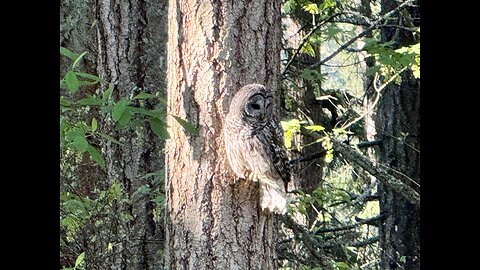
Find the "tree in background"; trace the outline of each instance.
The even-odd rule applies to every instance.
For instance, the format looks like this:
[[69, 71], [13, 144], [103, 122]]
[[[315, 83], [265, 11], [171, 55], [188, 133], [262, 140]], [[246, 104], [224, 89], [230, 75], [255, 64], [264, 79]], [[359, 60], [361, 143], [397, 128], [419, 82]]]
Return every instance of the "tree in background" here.
[[63, 1], [61, 5], [62, 23], [61, 53], [63, 58], [61, 86], [62, 90], [61, 109], [62, 180], [61, 187], [61, 267], [70, 265], [87, 269], [158, 269], [162, 263], [163, 236], [163, 173], [163, 139], [167, 137], [163, 121], [165, 114], [160, 99], [165, 91], [166, 4], [162, 3], [95, 1], [96, 2]]

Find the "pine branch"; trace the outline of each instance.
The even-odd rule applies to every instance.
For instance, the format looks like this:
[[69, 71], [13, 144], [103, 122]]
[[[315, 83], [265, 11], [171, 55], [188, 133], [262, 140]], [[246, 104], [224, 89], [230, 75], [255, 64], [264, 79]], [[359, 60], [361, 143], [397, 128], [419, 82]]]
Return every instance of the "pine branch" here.
[[347, 225], [341, 227], [327, 228], [321, 228], [315, 231], [315, 234], [327, 233], [328, 232], [334, 232], [346, 230], [349, 230], [361, 225], [367, 224], [373, 222], [379, 221], [382, 217], [383, 216], [379, 215], [371, 218], [361, 220], [356, 223]]

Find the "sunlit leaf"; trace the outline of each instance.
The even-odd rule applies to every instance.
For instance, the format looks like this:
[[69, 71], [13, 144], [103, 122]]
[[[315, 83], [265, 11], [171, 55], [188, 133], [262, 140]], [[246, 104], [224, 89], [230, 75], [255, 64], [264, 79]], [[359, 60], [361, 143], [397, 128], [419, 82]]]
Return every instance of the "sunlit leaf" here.
[[86, 52], [81, 53], [75, 60], [72, 65], [72, 70], [74, 70], [80, 61], [85, 55], [88, 52], [84, 51]]
[[308, 125], [310, 126], [305, 126], [306, 129], [313, 131], [321, 131], [325, 129], [323, 126], [319, 125]]
[[91, 126], [91, 130], [93, 134], [97, 129], [98, 124], [96, 118], [92, 118]]
[[79, 266], [82, 262], [83, 263], [85, 255], [85, 252], [82, 252], [76, 259], [75, 264], [75, 268]]

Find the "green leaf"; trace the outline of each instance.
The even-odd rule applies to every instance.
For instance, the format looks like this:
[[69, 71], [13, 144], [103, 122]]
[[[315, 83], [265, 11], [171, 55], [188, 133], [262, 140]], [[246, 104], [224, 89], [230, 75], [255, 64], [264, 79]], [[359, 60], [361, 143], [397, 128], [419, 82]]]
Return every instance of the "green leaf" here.
[[151, 188], [146, 185], [146, 184], [141, 186], [132, 194], [132, 198], [136, 196], [139, 196], [147, 194], [151, 191]]
[[72, 60], [74, 60], [78, 58], [78, 55], [75, 53], [61, 46], [60, 47], [60, 54]]
[[117, 122], [121, 117], [125, 110], [126, 110], [128, 103], [127, 101], [122, 99], [123, 100], [121, 100], [113, 106], [112, 111], [112, 118], [114, 122]]
[[92, 118], [91, 125], [91, 129], [92, 133], [95, 133], [96, 129], [97, 131], [98, 124], [96, 118]]
[[100, 77], [90, 74], [86, 73], [79, 72], [75, 72], [75, 74], [79, 77], [80, 77], [92, 80], [93, 81], [96, 83], [100, 82], [102, 81]]
[[78, 79], [73, 71], [70, 71], [65, 75], [65, 79], [64, 80], [69, 91], [69, 92], [73, 93], [77, 91], [80, 85]]
[[151, 202], [153, 202], [158, 205], [163, 205], [165, 198], [166, 197], [162, 194], [160, 194], [155, 197], [156, 198], [151, 199]]
[[77, 128], [72, 129], [66, 132], [65, 137], [66, 140], [70, 142], [74, 140], [74, 138], [78, 136], [83, 137], [85, 136], [85, 131], [81, 128], [77, 127]]
[[143, 92], [141, 93], [140, 93], [133, 98], [134, 99], [142, 99], [157, 98], [157, 96], [153, 94]]
[[141, 177], [140, 179], [145, 179], [152, 176], [156, 176], [160, 173], [156, 172], [152, 172], [154, 173], [148, 173]]
[[85, 252], [82, 252], [77, 258], [75, 262], [75, 268], [79, 266], [82, 262], [83, 263], [85, 255]]
[[100, 166], [103, 168], [105, 168], [105, 161], [100, 151], [93, 147], [94, 146], [89, 145], [86, 149], [90, 156], [90, 158]]
[[172, 115], [176, 120], [186, 131], [195, 136], [198, 136], [199, 134], [199, 132], [197, 128], [191, 123], [177, 116], [174, 116]]
[[284, 131], [284, 144], [287, 149], [290, 149], [292, 146], [292, 132], [291, 130], [288, 130]]
[[151, 116], [153, 118], [159, 118], [164, 116], [158, 113], [154, 110], [149, 110], [142, 108], [130, 107], [130, 110], [135, 113], [143, 114], [144, 115]]
[[288, 130], [299, 131], [300, 129], [300, 125], [302, 122], [301, 123], [299, 119], [290, 119], [292, 120], [285, 121], [281, 121], [281, 125], [283, 130], [285, 131]]
[[376, 65], [372, 67], [370, 67], [368, 68], [365, 74], [367, 76], [371, 76], [375, 74], [379, 69], [380, 71], [381, 66], [377, 65]]
[[113, 83], [110, 83], [108, 88], [107, 88], [103, 94], [102, 100], [106, 101], [107, 100], [109, 99], [113, 91], [114, 85]]
[[104, 138], [104, 139], [108, 139], [107, 140], [115, 143], [120, 145], [124, 145], [117, 140], [111, 136], [100, 132], [95, 133], [97, 134]]
[[87, 97], [89, 98], [85, 98], [78, 100], [78, 104], [79, 104], [83, 106], [101, 105], [103, 102], [102, 100], [94, 97]]
[[125, 126], [130, 122], [132, 114], [131, 113], [129, 109], [130, 107], [127, 106], [127, 107], [123, 113], [122, 114], [119, 120], [118, 119], [118, 124], [121, 126]]
[[320, 13], [320, 10], [318, 6], [316, 5], [318, 4], [311, 3], [309, 4], [308, 4], [304, 6], [303, 5], [303, 9], [311, 14], [316, 14]]
[[319, 125], [308, 125], [310, 126], [305, 126], [306, 129], [313, 131], [321, 131], [325, 129], [323, 126]]
[[113, 182], [108, 191], [108, 195], [107, 195], [109, 199], [118, 199], [120, 197], [121, 193], [121, 187], [119, 183], [117, 182]]
[[295, 0], [288, 0], [284, 2], [282, 6], [283, 11], [288, 14], [289, 13], [293, 12], [296, 7], [296, 5], [297, 5]]
[[72, 144], [76, 149], [82, 153], [86, 151], [89, 145], [87, 141], [84, 136], [76, 136], [73, 140]]
[[165, 140], [170, 138], [169, 134], [166, 128], [165, 129], [165, 125], [161, 120], [154, 118], [153, 119], [149, 119], [149, 121], [152, 131], [160, 138]]
[[71, 102], [69, 100], [65, 99], [65, 97], [64, 96], [60, 96], [60, 106], [65, 107], [69, 107], [71, 106]]
[[331, 39], [339, 33], [343, 31], [342, 29], [336, 26], [332, 26], [327, 28], [323, 31], [322, 32], [326, 37], [327, 40]]
[[300, 52], [303, 53], [310, 55], [311, 57], [315, 57], [315, 51], [312, 45], [308, 42], [307, 42], [301, 47]]
[[72, 65], [72, 72], [75, 69], [79, 62], [85, 55], [88, 52], [84, 51], [86, 52], [81, 53], [75, 60]]
[[346, 270], [350, 269], [349, 265], [347, 263], [343, 262], [336, 262], [335, 264], [338, 269], [339, 270]]

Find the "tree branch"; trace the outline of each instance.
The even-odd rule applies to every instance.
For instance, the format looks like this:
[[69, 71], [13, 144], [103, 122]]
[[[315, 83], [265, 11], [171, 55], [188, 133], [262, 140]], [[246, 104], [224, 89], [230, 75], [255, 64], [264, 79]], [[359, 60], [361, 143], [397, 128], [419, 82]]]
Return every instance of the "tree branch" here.
[[407, 0], [396, 8], [385, 14], [378, 19], [370, 26], [360, 33], [342, 45], [335, 51], [331, 54], [319, 62], [313, 64], [308, 68], [315, 68], [325, 63], [330, 60], [343, 50], [352, 44], [357, 40], [368, 34], [369, 32], [378, 27], [379, 24], [394, 14], [402, 9], [409, 4], [415, 0]]
[[361, 225], [367, 224], [373, 222], [379, 221], [382, 217], [383, 216], [379, 215], [374, 217], [366, 219], [363, 219], [356, 223], [347, 225], [341, 227], [327, 228], [321, 228], [315, 231], [315, 234], [318, 234], [330, 232], [334, 232], [346, 230], [349, 230]]
[[[326, 149], [325, 151], [324, 149], [320, 151], [307, 156], [289, 160], [289, 164], [292, 165], [297, 163], [304, 162], [323, 157], [326, 153]], [[367, 141], [361, 142], [356, 145], [359, 148], [364, 148], [371, 147], [376, 145], [380, 145], [382, 142], [382, 140], [374, 140], [372, 141]]]
[[383, 169], [375, 166], [368, 158], [359, 153], [349, 146], [343, 143], [336, 140], [332, 140], [333, 147], [334, 151], [338, 152], [345, 158], [361, 167], [377, 179], [381, 183], [391, 188], [402, 196], [411, 203], [419, 207], [420, 207], [420, 196], [417, 191], [412, 188], [401, 181], [394, 177]]
[[303, 47], [310, 37], [312, 35], [322, 26], [327, 22], [328, 22], [337, 16], [338, 16], [344, 13], [336, 13], [327, 18], [310, 30], [308, 34], [302, 38], [302, 40], [300, 44], [297, 49], [296, 49], [294, 54], [290, 59], [281, 73], [281, 77], [283, 77], [286, 73], [287, 72], [289, 67], [295, 58]]

